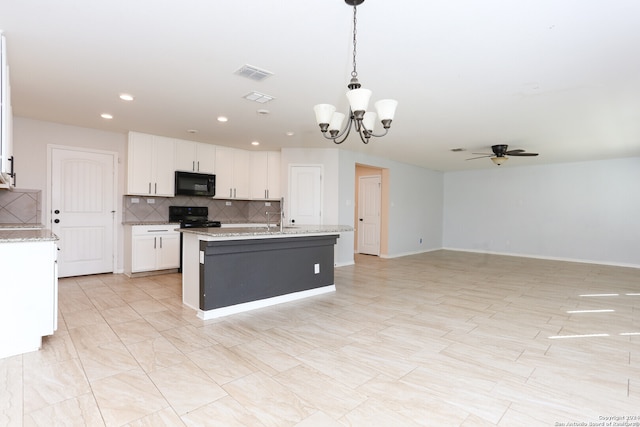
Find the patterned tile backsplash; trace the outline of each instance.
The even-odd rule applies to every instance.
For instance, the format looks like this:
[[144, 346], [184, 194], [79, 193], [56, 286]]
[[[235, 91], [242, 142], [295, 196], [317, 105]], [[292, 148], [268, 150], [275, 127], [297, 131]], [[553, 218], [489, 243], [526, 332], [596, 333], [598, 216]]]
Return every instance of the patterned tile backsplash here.
[[[209, 210], [209, 220], [218, 220], [224, 224], [235, 223], [267, 223], [266, 211], [276, 213], [280, 211], [280, 201], [274, 201], [222, 200], [200, 197], [177, 196], [172, 198], [158, 197], [124, 196], [123, 205], [123, 222], [127, 223], [142, 222], [162, 222], [168, 220], [169, 206], [207, 206]], [[270, 206], [265, 205], [270, 202]]]
[[16, 189], [11, 191], [7, 190], [0, 190], [0, 224], [32, 224], [37, 225], [41, 224], [41, 190], [26, 190]]

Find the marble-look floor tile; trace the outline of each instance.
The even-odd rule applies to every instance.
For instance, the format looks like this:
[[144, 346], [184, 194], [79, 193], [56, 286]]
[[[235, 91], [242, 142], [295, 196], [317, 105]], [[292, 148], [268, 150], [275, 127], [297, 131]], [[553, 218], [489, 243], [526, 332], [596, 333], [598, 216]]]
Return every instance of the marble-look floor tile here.
[[315, 412], [314, 408], [300, 398], [288, 388], [265, 374], [258, 372], [224, 385], [224, 389], [238, 402], [253, 413], [266, 426], [276, 427], [286, 425], [292, 425], [303, 420]]
[[142, 418], [170, 406], [149, 377], [141, 370], [133, 370], [108, 377], [92, 382], [91, 387], [105, 422], [106, 426], [119, 426]]
[[244, 427], [248, 426], [257, 427], [265, 427], [265, 425], [250, 411], [230, 396], [226, 396], [183, 415], [182, 419], [185, 424], [190, 427], [208, 427], [215, 421], [218, 425], [228, 427]]
[[178, 414], [182, 415], [227, 395], [226, 392], [214, 381], [206, 376], [203, 371], [191, 361], [188, 361], [183, 363], [164, 368], [160, 368], [148, 374], [151, 379], [162, 394]]
[[[640, 283], [637, 269], [446, 251], [437, 251], [391, 259], [357, 255], [355, 264], [335, 269], [336, 292], [209, 321], [199, 320], [195, 311], [182, 304], [179, 273], [135, 278], [111, 274], [59, 279], [59, 326], [53, 337], [44, 337], [42, 350], [0, 360], [0, 425], [232, 426], [413, 426], [553, 425], [557, 422], [596, 422], [601, 415], [635, 413], [640, 404], [640, 334], [640, 296]], [[605, 336], [589, 338], [566, 337], [595, 331], [606, 332]], [[566, 313], [572, 309], [612, 309], [601, 313]], [[599, 293], [616, 293], [608, 298], [587, 295]]]

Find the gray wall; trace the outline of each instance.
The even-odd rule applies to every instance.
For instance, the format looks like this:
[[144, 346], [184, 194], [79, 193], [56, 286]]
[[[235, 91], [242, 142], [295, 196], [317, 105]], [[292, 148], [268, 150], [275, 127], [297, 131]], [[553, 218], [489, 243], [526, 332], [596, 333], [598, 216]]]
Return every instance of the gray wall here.
[[640, 267], [640, 192], [637, 187], [640, 182], [640, 158], [522, 167], [497, 167], [485, 170], [446, 173], [444, 181], [444, 247], [465, 250]]

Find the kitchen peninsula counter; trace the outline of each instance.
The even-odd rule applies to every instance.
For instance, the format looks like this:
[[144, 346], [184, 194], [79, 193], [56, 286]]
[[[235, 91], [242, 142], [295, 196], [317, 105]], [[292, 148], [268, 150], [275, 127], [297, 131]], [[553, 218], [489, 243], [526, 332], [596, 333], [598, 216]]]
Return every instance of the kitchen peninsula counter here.
[[200, 318], [206, 320], [324, 293], [335, 291], [333, 275], [334, 263], [334, 246], [341, 233], [353, 231], [351, 226], [333, 225], [314, 226], [302, 225], [301, 226], [285, 227], [280, 231], [279, 227], [236, 227], [179, 229], [183, 234], [183, 303], [197, 310]]
[[24, 224], [2, 224], [0, 227], [0, 243], [17, 242], [42, 241], [57, 241], [58, 237], [50, 230], [38, 225]]

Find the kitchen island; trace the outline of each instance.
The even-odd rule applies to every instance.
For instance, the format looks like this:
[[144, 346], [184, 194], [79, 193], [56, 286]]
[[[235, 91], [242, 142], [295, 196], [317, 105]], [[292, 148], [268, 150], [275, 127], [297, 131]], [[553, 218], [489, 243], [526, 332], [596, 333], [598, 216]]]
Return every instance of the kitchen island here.
[[334, 246], [341, 233], [353, 231], [351, 226], [301, 226], [278, 228], [274, 227], [212, 228], [199, 228], [179, 229], [183, 234], [183, 304], [198, 310], [198, 317], [204, 320], [211, 319], [329, 292], [335, 291], [333, 274], [334, 264]]

